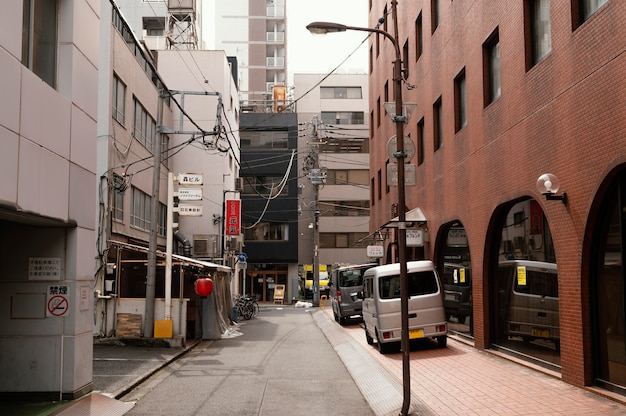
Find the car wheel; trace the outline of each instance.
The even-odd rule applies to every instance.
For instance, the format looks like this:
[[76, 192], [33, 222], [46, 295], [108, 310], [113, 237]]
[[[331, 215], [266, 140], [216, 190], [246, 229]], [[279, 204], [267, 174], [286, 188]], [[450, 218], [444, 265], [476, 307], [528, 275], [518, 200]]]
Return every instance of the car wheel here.
[[461, 324], [465, 324], [467, 321], [467, 316], [459, 316], [458, 318], [458, 322]]
[[447, 344], [447, 336], [445, 335], [437, 337], [438, 348], [445, 348]]
[[380, 342], [380, 337], [377, 336], [377, 345], [378, 349], [381, 354], [387, 354], [390, 350], [390, 344], [392, 343], [384, 343]]
[[368, 345], [372, 345], [374, 342], [373, 338], [370, 336], [368, 332], [366, 326], [365, 328], [365, 332], [366, 340]]

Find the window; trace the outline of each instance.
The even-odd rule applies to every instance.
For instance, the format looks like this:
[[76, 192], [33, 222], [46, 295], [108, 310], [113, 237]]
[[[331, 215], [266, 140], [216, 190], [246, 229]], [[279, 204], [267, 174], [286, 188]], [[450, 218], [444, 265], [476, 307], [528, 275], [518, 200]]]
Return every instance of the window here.
[[322, 123], [329, 125], [348, 124], [364, 124], [364, 112], [321, 112]]
[[524, 5], [525, 18], [526, 58], [526, 69], [529, 69], [538, 62], [551, 51], [551, 33], [550, 10], [550, 0], [527, 0]]
[[404, 75], [407, 79], [409, 75], [409, 45], [408, 40], [404, 43], [402, 51], [402, 57], [404, 65], [404, 71], [405, 71]]
[[572, 0], [572, 9], [573, 27], [574, 29], [581, 25], [587, 20], [598, 10], [609, 1], [607, 0]]
[[160, 203], [159, 206], [158, 230], [158, 235], [162, 236], [166, 236], [167, 228], [167, 206], [164, 204]]
[[[407, 277], [409, 288], [409, 296], [417, 296], [437, 293], [439, 289], [438, 287], [436, 278], [433, 272], [427, 271], [422, 272], [417, 272], [409, 273]], [[400, 275], [391, 275], [389, 276], [384, 276], [379, 279], [379, 291], [381, 299], [387, 299], [400, 298]]]
[[373, 206], [375, 205], [375, 179], [372, 177], [370, 181], [370, 205]]
[[133, 187], [131, 196], [132, 200], [131, 223], [132, 226], [145, 230], [150, 230], [151, 222], [151, 197], [137, 188]]
[[320, 233], [320, 248], [350, 248], [355, 246], [358, 241], [362, 239], [367, 237], [368, 233]]
[[154, 152], [154, 146], [156, 134], [156, 123], [139, 101], [134, 96], [133, 101], [133, 133], [135, 138], [147, 148], [150, 152]]
[[362, 99], [362, 92], [361, 87], [320, 87], [320, 99]]
[[434, 33], [437, 28], [439, 24], [439, 0], [431, 0], [431, 33]]
[[425, 158], [425, 154], [424, 131], [424, 119], [422, 118], [417, 124], [417, 162], [418, 166], [424, 163]]
[[498, 30], [496, 30], [488, 39], [483, 46], [483, 60], [484, 82], [484, 99], [485, 107], [491, 103], [501, 95], [500, 72], [500, 51]]
[[383, 98], [384, 96], [384, 101], [382, 102], [389, 102], [389, 83], [387, 80], [384, 85], [384, 93]]
[[278, 186], [282, 183], [283, 177], [277, 176], [245, 176], [242, 192], [243, 195], [255, 195], [259, 194], [265, 196], [274, 196], [280, 193], [280, 195], [287, 195], [288, 185], [281, 188]]
[[433, 104], [433, 130], [434, 138], [433, 136], [434, 144], [434, 150], [437, 151], [442, 146], [443, 138], [443, 124], [442, 105], [442, 101], [441, 97]]
[[251, 228], [249, 227], [253, 224], [244, 224], [244, 237], [246, 241], [288, 241], [289, 224], [285, 223], [261, 222]]
[[[328, 137], [319, 147], [320, 152], [325, 153], [369, 153], [369, 140], [365, 137]], [[349, 133], [340, 133], [342, 135], [348, 135]]]
[[417, 60], [421, 57], [423, 50], [423, 36], [422, 17], [422, 13], [420, 12], [417, 18], [415, 25], [415, 29], [416, 39], [415, 38], [416, 47], [415, 45], [416, 51], [416, 60]]
[[125, 124], [125, 107], [126, 85], [119, 79], [117, 75], [114, 75], [113, 80], [112, 112], [113, 118], [123, 125]]
[[377, 173], [377, 184], [378, 200], [381, 200], [382, 196], [382, 171], [379, 169]]
[[386, 183], [385, 189], [385, 193], [388, 194], [390, 191], [390, 187], [389, 183], [390, 183], [388, 172], [389, 174], [389, 167], [390, 161], [388, 158], [385, 162]]
[[56, 63], [58, 46], [57, 45], [57, 27], [58, 5], [57, 1], [51, 0], [24, 0], [23, 5], [22, 61], [22, 64], [26, 66], [45, 82], [53, 88], [56, 88]]
[[467, 125], [466, 84], [465, 69], [463, 69], [457, 76], [454, 81], [455, 117], [455, 132], [457, 132]]
[[288, 133], [286, 130], [282, 131], [278, 130], [262, 131], [246, 130], [248, 131], [240, 131], [241, 148], [244, 149], [269, 150], [284, 150], [288, 149]]
[[124, 215], [124, 193], [127, 188], [127, 185], [125, 181], [120, 175], [114, 174], [113, 177], [113, 186], [114, 194], [113, 199], [112, 216], [114, 220], [120, 221], [124, 221], [123, 213]]
[[324, 217], [337, 216], [369, 216], [369, 201], [354, 201], [328, 200], [319, 202], [320, 211], [320, 215]]
[[377, 127], [380, 127], [381, 125], [381, 111], [382, 113], [381, 104], [381, 98], [379, 97], [378, 96], [376, 105], [376, 109], [377, 115], [376, 113], [377, 118], [376, 123], [377, 123]]
[[356, 169], [346, 170], [335, 170], [331, 169], [327, 171], [326, 181], [326, 185], [362, 185], [367, 186], [368, 184], [369, 171], [367, 170]]

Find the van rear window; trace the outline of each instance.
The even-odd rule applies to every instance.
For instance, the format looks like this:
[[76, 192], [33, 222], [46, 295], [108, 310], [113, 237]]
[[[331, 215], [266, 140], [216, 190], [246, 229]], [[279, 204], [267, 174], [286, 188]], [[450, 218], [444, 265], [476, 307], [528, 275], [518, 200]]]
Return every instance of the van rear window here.
[[515, 292], [535, 295], [552, 297], [557, 298], [558, 296], [558, 274], [539, 270], [526, 269], [524, 280], [520, 278], [519, 273], [515, 281]]
[[[422, 272], [408, 273], [409, 296], [415, 296], [438, 293], [437, 279], [433, 271], [424, 271]], [[381, 299], [387, 299], [400, 298], [400, 275], [393, 275], [391, 276], [381, 277], [379, 281], [379, 290]]]
[[343, 270], [339, 271], [338, 275], [339, 285], [341, 287], [351, 287], [358, 286], [362, 285], [363, 280], [362, 278], [362, 274], [365, 269], [349, 269], [347, 270]]

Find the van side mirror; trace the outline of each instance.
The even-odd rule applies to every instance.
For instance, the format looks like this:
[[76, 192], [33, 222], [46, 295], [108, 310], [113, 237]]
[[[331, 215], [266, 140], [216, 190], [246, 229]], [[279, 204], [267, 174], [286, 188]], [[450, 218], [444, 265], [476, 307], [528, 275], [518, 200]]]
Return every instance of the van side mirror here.
[[357, 291], [357, 298], [361, 300], [365, 299], [364, 298], [364, 296], [363, 291], [359, 291], [358, 293]]

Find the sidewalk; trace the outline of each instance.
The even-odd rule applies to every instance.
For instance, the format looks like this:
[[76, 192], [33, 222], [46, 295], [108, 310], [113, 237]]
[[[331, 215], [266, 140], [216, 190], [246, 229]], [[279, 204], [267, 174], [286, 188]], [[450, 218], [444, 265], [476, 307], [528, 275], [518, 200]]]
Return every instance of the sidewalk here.
[[[427, 343], [416, 347], [410, 354], [411, 401], [410, 414], [415, 415], [599, 415], [626, 415], [626, 405], [564, 383], [559, 378], [513, 362], [486, 351], [480, 351], [451, 337], [446, 348], [440, 349]], [[280, 307], [264, 305], [258, 318], [246, 322], [240, 329], [247, 334], [245, 340], [194, 341], [185, 348], [163, 348], [128, 346], [94, 345], [94, 393], [73, 402], [50, 404], [48, 408], [28, 406], [8, 408], [0, 404], [0, 414], [27, 415], [85, 416], [133, 414], [131, 398], [125, 395], [135, 386], [176, 360], [185, 361], [220, 354], [220, 371], [237, 372], [240, 364], [234, 355], [243, 353], [242, 347], [250, 341], [256, 346], [261, 345], [276, 356], [290, 354], [284, 339], [268, 340], [261, 331], [264, 318], [271, 316], [278, 323], [281, 317], [275, 318], [272, 310]], [[334, 322], [330, 308], [324, 309], [313, 308], [306, 310], [285, 305], [296, 313], [309, 314], [337, 355], [374, 414], [380, 416], [397, 415], [402, 406], [402, 357], [400, 352], [382, 356], [374, 346], [367, 345], [362, 327], [358, 323], [342, 326]], [[276, 383], [293, 388], [298, 381], [293, 375], [300, 373], [311, 377], [311, 373], [298, 368], [298, 360], [283, 356], [284, 367], [274, 378]], [[334, 373], [339, 371], [335, 365], [324, 369], [332, 381]], [[195, 414], [230, 414], [214, 402], [216, 412]], [[338, 407], [335, 414], [350, 415], [349, 408]], [[297, 406], [299, 397], [284, 397], [284, 401], [293, 401]], [[318, 385], [320, 391], [329, 388], [329, 383]], [[310, 414], [315, 414], [320, 412], [309, 406]], [[240, 397], [242, 391], [230, 393]], [[338, 361], [331, 356], [327, 356], [330, 361]], [[190, 349], [200, 343], [194, 351]], [[266, 396], [260, 400], [271, 400]]]
[[[582, 415], [626, 415], [626, 406], [621, 402], [611, 400], [595, 393], [566, 384], [557, 377], [501, 357], [494, 353], [479, 350], [453, 337], [449, 337], [448, 346], [443, 349], [437, 348], [436, 344], [420, 346], [410, 353], [411, 406], [412, 414], [449, 416], [456, 415], [496, 415], [500, 416], [515, 415]], [[332, 310], [326, 309], [314, 316], [340, 355], [342, 346], [347, 345], [357, 350], [368, 352], [369, 357], [377, 362], [401, 386], [403, 377], [401, 353], [382, 355], [373, 346], [367, 345], [363, 329], [360, 325], [343, 326], [343, 333], [348, 338], [335, 341], [328, 335], [337, 324], [332, 321]], [[349, 358], [342, 358], [352, 372]], [[364, 392], [365, 397], [370, 401], [370, 395]], [[319, 315], [325, 315], [324, 320]]]

